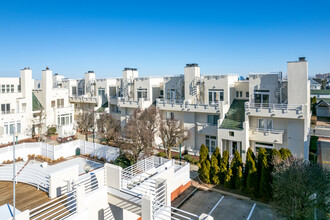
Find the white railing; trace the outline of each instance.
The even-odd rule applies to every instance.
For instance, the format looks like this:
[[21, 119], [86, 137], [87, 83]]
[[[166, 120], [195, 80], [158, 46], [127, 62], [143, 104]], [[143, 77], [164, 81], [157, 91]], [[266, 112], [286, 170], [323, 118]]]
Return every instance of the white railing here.
[[98, 97], [92, 97], [76, 96], [70, 96], [69, 100], [71, 101], [82, 102], [96, 102], [98, 101]]
[[[49, 190], [49, 175], [43, 172], [42, 170], [31, 167], [31, 165], [24, 166], [23, 164], [16, 164], [16, 169], [15, 167], [16, 173], [16, 182], [20, 182], [35, 186], [39, 191], [39, 189], [46, 192], [50, 191]], [[11, 165], [7, 165], [0, 167], [0, 181], [13, 181], [13, 164], [9, 164]]]
[[250, 128], [251, 131], [254, 132], [266, 133], [275, 134], [283, 134], [284, 132], [284, 130], [267, 129], [255, 128]]
[[201, 102], [196, 103], [194, 104], [187, 101], [181, 101], [183, 100], [175, 101], [163, 99], [156, 99], [156, 104], [157, 106], [172, 107], [186, 108], [197, 109], [213, 109], [217, 110], [222, 107], [227, 105], [230, 103], [227, 101], [221, 101], [209, 104], [205, 104]]
[[250, 102], [246, 102], [245, 104], [245, 108], [246, 110], [250, 108], [264, 109], [279, 110], [302, 110], [302, 105], [298, 105], [282, 104], [271, 103], [267, 104], [254, 103]]
[[73, 191], [66, 193], [65, 194], [58, 197], [31, 210], [30, 211], [30, 219], [34, 220], [43, 219], [65, 219], [72, 215], [76, 213], [77, 204], [76, 197], [76, 192], [74, 189]]
[[153, 210], [157, 210], [154, 212], [153, 213], [153, 219], [157, 220], [160, 219], [160, 220], [167, 219], [172, 219], [176, 220], [181, 219], [192, 220], [196, 220], [200, 219], [200, 216], [196, 215], [196, 214], [185, 211], [184, 210], [173, 207], [154, 201], [153, 204]]

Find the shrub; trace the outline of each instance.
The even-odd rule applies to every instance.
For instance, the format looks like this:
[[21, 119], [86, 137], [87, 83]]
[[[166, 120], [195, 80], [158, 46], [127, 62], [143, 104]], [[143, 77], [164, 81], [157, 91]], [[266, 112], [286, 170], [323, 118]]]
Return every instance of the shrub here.
[[252, 150], [250, 149], [252, 148], [248, 148], [246, 156], [246, 160], [244, 161], [246, 161], [245, 166], [243, 178], [243, 188], [245, 189], [247, 186], [247, 179], [249, 171], [249, 167], [250, 169], [248, 162], [247, 164], [248, 158], [250, 155], [253, 160], [255, 159], [255, 156]]
[[283, 160], [287, 159], [287, 158], [292, 156], [292, 153], [290, 152], [291, 151], [285, 148], [281, 148], [279, 151], [280, 154], [282, 159]]
[[218, 166], [220, 167], [221, 160], [221, 156], [219, 147], [217, 147], [214, 152], [213, 154], [216, 158], [218, 161]]
[[202, 143], [200, 150], [200, 154], [199, 156], [200, 160], [199, 158], [200, 163], [204, 163], [208, 158], [209, 151], [207, 147], [203, 144]]
[[260, 175], [259, 192], [259, 196], [264, 198], [265, 199], [270, 199], [270, 189], [271, 191], [270, 182], [270, 175], [268, 163], [267, 159], [266, 150], [261, 151], [261, 148], [258, 155], [258, 169], [260, 169]]
[[[179, 160], [180, 159], [180, 155], [178, 154], [175, 155], [171, 157], [174, 159]], [[166, 154], [165, 153], [165, 155], [166, 155]]]
[[120, 154], [116, 159], [114, 162], [114, 164], [123, 168], [123, 169], [130, 166], [131, 165], [131, 161], [129, 160], [125, 154]]
[[256, 166], [255, 161], [254, 159], [253, 159], [251, 154], [247, 154], [247, 157], [246, 166], [248, 166], [248, 172], [247, 181], [246, 192], [251, 196], [255, 196], [257, 195], [258, 185], [258, 175]]
[[63, 160], [64, 159], [63, 155], [61, 158], [60, 156], [60, 160]]
[[90, 158], [90, 154], [86, 154], [86, 157]]
[[229, 154], [227, 150], [223, 152], [223, 156], [220, 164], [220, 182], [223, 183], [224, 183], [225, 177], [228, 169], [229, 163]]
[[156, 154], [156, 156], [165, 158], [166, 157], [166, 153], [164, 152], [160, 152]]
[[211, 166], [209, 160], [204, 161], [201, 165], [201, 166], [199, 174], [200, 177], [203, 182], [209, 184], [210, 182], [210, 168]]
[[49, 129], [48, 127], [47, 133], [49, 136], [54, 135], [56, 132], [56, 127], [50, 127]]
[[6, 164], [6, 161], [4, 159], [3, 164]]
[[219, 185], [220, 184], [219, 175], [220, 171], [220, 167], [218, 165], [218, 160], [214, 154], [213, 154], [211, 158], [211, 167], [210, 172], [211, 182], [216, 185]]
[[35, 154], [32, 154], [32, 158], [35, 158]]
[[228, 188], [232, 187], [231, 186], [232, 169], [230, 168], [229, 168], [225, 175], [224, 182], [224, 186]]
[[188, 162], [191, 163], [192, 159], [192, 156], [187, 154], [183, 156], [183, 159]]
[[8, 159], [6, 163], [8, 164], [12, 161], [9, 160]]
[[20, 157], [18, 157], [17, 160], [20, 161], [23, 159]]
[[37, 155], [36, 158], [39, 159], [43, 156], [40, 155]]
[[239, 184], [239, 189], [240, 188], [242, 187], [240, 184], [241, 182], [236, 183], [237, 181], [237, 174], [239, 173], [238, 171], [242, 166], [242, 160], [238, 151], [236, 150], [234, 154], [234, 157], [231, 163], [232, 176], [231, 181], [231, 186], [232, 188], [236, 188], [236, 185]]
[[238, 171], [237, 169], [236, 180], [236, 188], [239, 189], [243, 189], [243, 170], [242, 166], [239, 166]]

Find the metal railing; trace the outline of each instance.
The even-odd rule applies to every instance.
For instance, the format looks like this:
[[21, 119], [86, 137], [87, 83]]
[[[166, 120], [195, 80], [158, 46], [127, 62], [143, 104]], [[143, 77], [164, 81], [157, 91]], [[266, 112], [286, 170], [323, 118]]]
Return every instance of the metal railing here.
[[30, 211], [30, 219], [34, 220], [43, 219], [65, 219], [72, 215], [76, 213], [77, 204], [76, 197], [76, 192], [74, 189], [73, 191], [66, 193], [65, 194], [58, 197], [31, 210]]
[[158, 106], [162, 106], [176, 107], [184, 108], [203, 109], [214, 109], [216, 110], [222, 107], [223, 106], [227, 105], [230, 103], [227, 101], [221, 101], [209, 104], [201, 103], [203, 102], [193, 103], [189, 103], [188, 101], [178, 100], [173, 100], [160, 99], [156, 99], [156, 103]]
[[266, 133], [275, 134], [283, 134], [284, 132], [284, 130], [267, 129], [257, 128], [250, 128], [251, 131], [254, 132]]
[[[32, 167], [28, 165], [29, 166], [24, 167], [24, 165], [16, 164], [16, 170], [20, 172], [15, 174], [16, 178], [16, 182], [20, 182], [28, 184], [34, 186], [39, 190], [46, 191], [44, 192], [49, 192], [49, 175], [45, 173], [39, 169], [32, 168]], [[13, 181], [13, 165], [11, 164], [12, 165], [7, 165], [0, 167], [0, 181]]]
[[263, 109], [280, 110], [302, 110], [302, 105], [297, 105], [283, 104], [269, 103], [263, 104], [259, 103], [247, 102], [245, 104], [245, 109], [254, 108]]
[[153, 213], [153, 219], [158, 220], [165, 220], [170, 219], [179, 220], [183, 219], [192, 220], [197, 220], [201, 217], [193, 213], [188, 212], [183, 210], [154, 201], [153, 204], [153, 210], [157, 210], [157, 211]]

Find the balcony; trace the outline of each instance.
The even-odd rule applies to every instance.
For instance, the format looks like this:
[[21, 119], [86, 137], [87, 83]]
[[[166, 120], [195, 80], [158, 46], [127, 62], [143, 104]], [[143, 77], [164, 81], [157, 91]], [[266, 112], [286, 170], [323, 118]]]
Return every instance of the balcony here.
[[147, 108], [152, 104], [150, 100], [142, 98], [141, 97], [138, 101], [132, 100], [134, 99], [129, 99], [121, 97], [122, 98], [118, 98], [118, 107], [123, 108], [139, 108], [143, 109]]
[[224, 112], [224, 108], [229, 108], [229, 102], [227, 101], [220, 101], [211, 105], [199, 103], [195, 104], [190, 104], [186, 101], [171, 100], [161, 99], [157, 99], [156, 102], [157, 108], [158, 106], [161, 110], [174, 111], [184, 111], [191, 112], [212, 113], [219, 113]]
[[213, 136], [217, 136], [217, 128], [218, 126], [213, 124], [207, 123], [201, 123], [197, 122], [197, 129], [199, 134], [201, 134]]
[[304, 119], [304, 114], [306, 110], [306, 106], [304, 105], [298, 105], [278, 104], [259, 104], [250, 102], [246, 102], [245, 105], [245, 113], [250, 116], [267, 117], [289, 118], [296, 119]]
[[69, 101], [72, 103], [86, 103], [97, 104], [98, 100], [98, 98], [97, 97], [93, 97], [77, 96], [71, 96], [70, 98], [69, 96]]
[[275, 130], [271, 129], [269, 130], [267, 129], [251, 128], [249, 130], [249, 139], [253, 141], [269, 143], [272, 143], [283, 144], [283, 140], [284, 130]]

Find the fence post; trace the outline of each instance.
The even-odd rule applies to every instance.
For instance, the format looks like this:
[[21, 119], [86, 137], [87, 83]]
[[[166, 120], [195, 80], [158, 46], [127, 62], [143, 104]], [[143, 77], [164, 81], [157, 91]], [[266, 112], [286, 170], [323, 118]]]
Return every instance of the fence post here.
[[144, 195], [143, 195], [141, 203], [142, 209], [142, 219], [145, 220], [153, 220], [153, 206], [152, 204], [153, 200], [151, 195], [146, 194]]
[[83, 183], [82, 185], [78, 185], [76, 189], [76, 202], [77, 210], [77, 214], [79, 214], [85, 211], [85, 187]]

